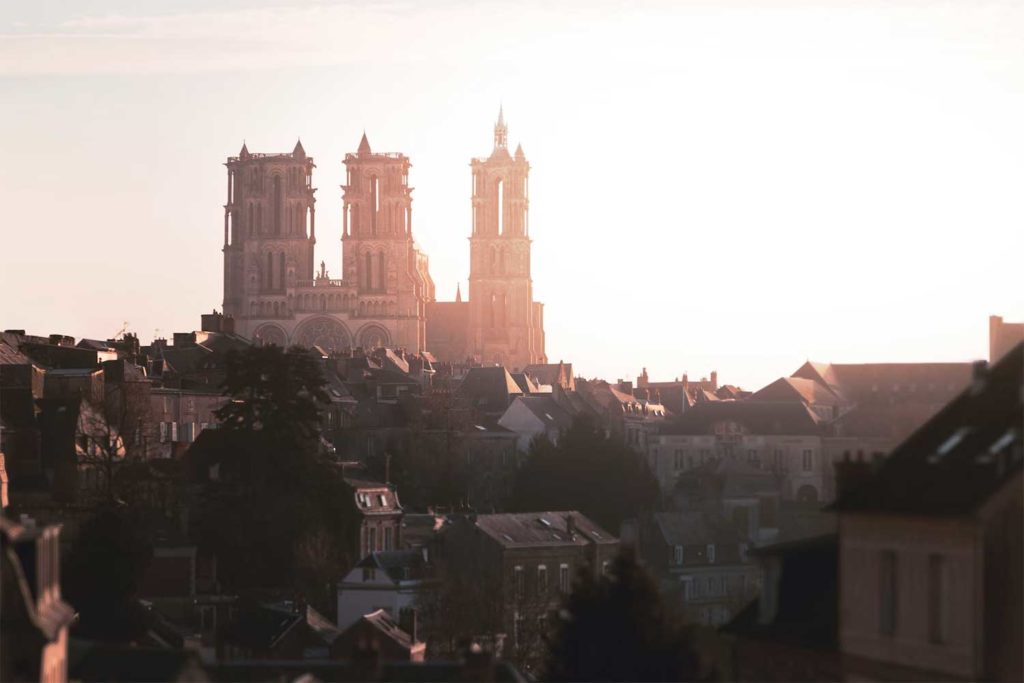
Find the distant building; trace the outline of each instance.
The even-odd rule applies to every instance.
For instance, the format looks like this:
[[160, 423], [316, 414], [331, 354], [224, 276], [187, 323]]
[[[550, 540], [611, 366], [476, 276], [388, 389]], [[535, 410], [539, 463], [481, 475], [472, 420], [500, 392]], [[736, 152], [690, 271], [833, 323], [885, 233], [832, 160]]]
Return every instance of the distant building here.
[[561, 435], [572, 426], [572, 417], [552, 396], [539, 396], [519, 396], [515, 398], [498, 421], [499, 425], [515, 433], [517, 437], [517, 447], [520, 452], [528, 452], [534, 438], [543, 437], [553, 444], [557, 444]]
[[873, 470], [864, 462], [841, 463], [840, 482], [846, 482], [834, 508], [839, 514], [839, 641], [848, 677], [896, 680], [916, 678], [1019, 681], [1024, 679], [1022, 616], [1024, 612], [1024, 504], [1022, 417], [1024, 413], [1024, 342], [1011, 350], [990, 370], [979, 362], [970, 386], [904, 442]]
[[485, 608], [495, 610], [500, 632], [509, 635], [513, 647], [521, 653], [539, 645], [549, 611], [557, 605], [562, 595], [570, 591], [577, 572], [586, 570], [596, 576], [605, 571], [620, 547], [618, 539], [575, 510], [554, 512], [478, 515], [453, 517], [438, 539], [439, 560], [451, 571], [472, 571], [482, 591], [494, 599]]
[[521, 146], [510, 155], [504, 116], [499, 114], [492, 153], [485, 159], [473, 160], [473, 218], [468, 299], [462, 302], [461, 287], [454, 302], [437, 302], [427, 256], [415, 244], [412, 228], [412, 189], [409, 185], [410, 160], [402, 154], [373, 152], [365, 133], [355, 153], [345, 154], [346, 180], [343, 190], [342, 227], [342, 273], [333, 279], [316, 259], [314, 164], [299, 141], [290, 153], [251, 153], [244, 144], [238, 155], [227, 159], [228, 189], [224, 212], [224, 312], [240, 335], [258, 343], [317, 347], [328, 353], [360, 348], [394, 347], [420, 353], [429, 349], [441, 360], [495, 362], [516, 369], [545, 361], [542, 303], [533, 300], [528, 219], [528, 164]]
[[418, 640], [415, 609], [410, 608], [402, 612], [397, 619], [385, 609], [379, 609], [362, 615], [345, 629], [334, 644], [332, 649], [338, 656], [356, 659], [369, 653], [379, 662], [424, 662], [426, 643]]
[[393, 488], [384, 483], [346, 477], [345, 482], [351, 490], [354, 505], [362, 517], [359, 533], [357, 557], [364, 557], [372, 552], [394, 550], [400, 547], [401, 521], [404, 512]]
[[665, 422], [651, 441], [648, 450], [648, 461], [663, 490], [667, 492], [672, 490], [680, 474], [714, 461], [727, 460], [742, 461], [769, 472], [776, 472], [781, 478], [780, 487], [783, 498], [813, 502], [821, 499], [830, 467], [822, 460], [822, 429], [815, 414], [805, 405], [799, 402], [744, 401], [710, 401], [698, 404], [679, 417]]
[[760, 575], [756, 566], [746, 555], [750, 544], [746, 530], [718, 513], [702, 510], [654, 513], [640, 525], [639, 546], [647, 567], [658, 577], [669, 599], [679, 603], [688, 622], [717, 626], [723, 624], [757, 595]]
[[395, 617], [408, 608], [415, 608], [422, 593], [431, 586], [424, 550], [391, 550], [373, 552], [367, 555], [348, 572], [337, 587], [337, 624], [340, 629], [346, 629], [365, 615], [385, 608]]

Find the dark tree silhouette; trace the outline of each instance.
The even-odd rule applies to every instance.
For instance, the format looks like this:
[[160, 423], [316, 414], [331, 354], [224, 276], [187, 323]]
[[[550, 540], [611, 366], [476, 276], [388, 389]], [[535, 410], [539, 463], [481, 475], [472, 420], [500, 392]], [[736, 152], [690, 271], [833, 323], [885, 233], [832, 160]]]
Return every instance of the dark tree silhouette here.
[[654, 581], [636, 562], [631, 553], [625, 552], [616, 557], [607, 575], [595, 578], [591, 572], [581, 572], [558, 614], [555, 634], [549, 648], [546, 679], [553, 681], [684, 681], [701, 680], [701, 663], [692, 637], [676, 615], [663, 601]]
[[622, 521], [654, 507], [659, 495], [658, 484], [641, 456], [620, 442], [608, 437], [590, 421], [580, 419], [560, 438], [557, 447], [544, 438], [535, 441], [525, 465], [519, 470], [514, 487], [512, 506], [516, 511], [559, 510], [576, 509], [612, 532], [618, 534]]
[[319, 360], [302, 347], [292, 347], [286, 351], [274, 345], [229, 352], [225, 361], [226, 376], [223, 388], [224, 394], [231, 399], [215, 413], [225, 430], [258, 431], [279, 445], [302, 445], [320, 435], [321, 410], [330, 402], [324, 387], [324, 376]]
[[266, 346], [228, 355], [224, 391], [232, 400], [217, 412], [222, 428], [201, 435], [190, 452], [197, 479], [202, 482], [196, 530], [202, 548], [217, 555], [223, 590], [244, 594], [267, 590], [284, 594], [300, 594], [325, 613], [334, 613], [333, 581], [354, 558], [347, 557], [357, 522], [354, 507], [340, 471], [319, 448], [321, 408], [329, 401], [323, 387], [324, 379], [318, 360], [303, 349]]
[[77, 635], [100, 640], [131, 641], [142, 635], [146, 627], [146, 614], [136, 599], [139, 584], [152, 558], [153, 550], [143, 518], [138, 511], [116, 503], [104, 503], [82, 524], [79, 535], [68, 556], [62, 573], [65, 598], [79, 613], [79, 622], [75, 628]]

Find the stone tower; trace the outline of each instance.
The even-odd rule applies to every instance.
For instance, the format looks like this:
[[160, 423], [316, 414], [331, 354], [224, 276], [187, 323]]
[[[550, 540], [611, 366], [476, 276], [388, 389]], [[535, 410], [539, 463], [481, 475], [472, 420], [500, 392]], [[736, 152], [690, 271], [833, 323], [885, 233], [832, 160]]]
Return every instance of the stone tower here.
[[[373, 153], [364, 132], [357, 153], [345, 155], [347, 179], [343, 188], [343, 276], [358, 292], [358, 315], [397, 317], [399, 328], [395, 337], [410, 348], [422, 349], [425, 341], [425, 301], [433, 298], [432, 285], [422, 277], [417, 267], [417, 254], [412, 235], [412, 188], [408, 187], [409, 158], [401, 154], [387, 153]], [[366, 338], [368, 342], [383, 342]]]
[[522, 368], [529, 364], [545, 362], [541, 304], [533, 302], [530, 257], [531, 244], [528, 221], [528, 180], [529, 166], [520, 144], [513, 155], [508, 152], [507, 128], [501, 109], [494, 130], [494, 147], [489, 157], [471, 161], [473, 177], [471, 254], [469, 285], [469, 343], [484, 362], [499, 362], [509, 368]]
[[344, 203], [342, 247], [343, 278], [331, 278], [322, 262], [317, 270], [314, 257], [315, 242], [313, 164], [299, 143], [290, 154], [251, 154], [244, 145], [239, 155], [228, 159], [228, 200], [225, 206], [225, 233], [224, 314], [234, 317], [236, 332], [257, 342], [321, 348], [326, 351], [345, 351], [352, 347], [400, 347], [414, 352], [425, 349], [425, 307], [435, 297], [427, 257], [416, 248], [411, 236], [411, 190], [408, 186], [409, 159], [401, 154], [373, 154], [364, 133], [358, 152], [345, 157], [348, 179], [343, 189]]
[[290, 154], [251, 154], [244, 144], [238, 156], [228, 159], [228, 197], [225, 205], [224, 240], [224, 313], [238, 319], [254, 316], [279, 317], [287, 312], [287, 290], [297, 280], [313, 279], [315, 234], [315, 191], [312, 186], [313, 159], [307, 156], [299, 140]]

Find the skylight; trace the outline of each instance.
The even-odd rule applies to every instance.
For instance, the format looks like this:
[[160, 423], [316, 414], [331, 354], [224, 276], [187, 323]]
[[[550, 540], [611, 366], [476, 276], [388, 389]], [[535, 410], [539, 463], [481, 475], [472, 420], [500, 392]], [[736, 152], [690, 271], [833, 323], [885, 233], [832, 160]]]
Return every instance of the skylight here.
[[938, 447], [933, 455], [928, 458], [928, 462], [934, 464], [943, 458], [956, 448], [971, 431], [970, 427], [962, 427], [956, 431], [942, 443]]
[[1003, 450], [1013, 442], [1016, 437], [1016, 431], [1011, 428], [992, 444], [989, 449], [989, 453], [993, 454], [997, 454]]

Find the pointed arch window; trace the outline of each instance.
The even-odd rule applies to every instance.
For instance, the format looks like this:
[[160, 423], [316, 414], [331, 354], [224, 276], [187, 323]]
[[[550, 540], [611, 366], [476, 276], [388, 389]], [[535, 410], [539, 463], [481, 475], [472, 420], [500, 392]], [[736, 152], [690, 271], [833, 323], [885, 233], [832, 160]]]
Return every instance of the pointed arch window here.
[[269, 252], [267, 254], [266, 272], [265, 289], [269, 290], [273, 289], [273, 254]]
[[497, 181], [495, 197], [496, 199], [496, 209], [497, 213], [496, 220], [497, 234], [500, 236], [504, 234], [505, 194], [504, 182], [500, 177]]
[[377, 289], [384, 290], [386, 287], [386, 267], [385, 254], [382, 250], [378, 255], [377, 284]]
[[380, 209], [379, 178], [375, 175], [371, 177], [370, 189], [371, 195], [370, 199], [371, 209], [371, 234], [375, 237], [378, 233], [378, 214]]
[[286, 278], [286, 264], [285, 255], [283, 251], [279, 253], [279, 273], [278, 288], [282, 290], [285, 288]]
[[282, 220], [284, 208], [283, 203], [283, 186], [280, 175], [275, 175], [273, 184], [274, 200], [273, 234], [277, 235], [281, 234]]
[[373, 263], [372, 254], [368, 251], [365, 255], [364, 282], [364, 289], [371, 290], [373, 282], [372, 275]]

